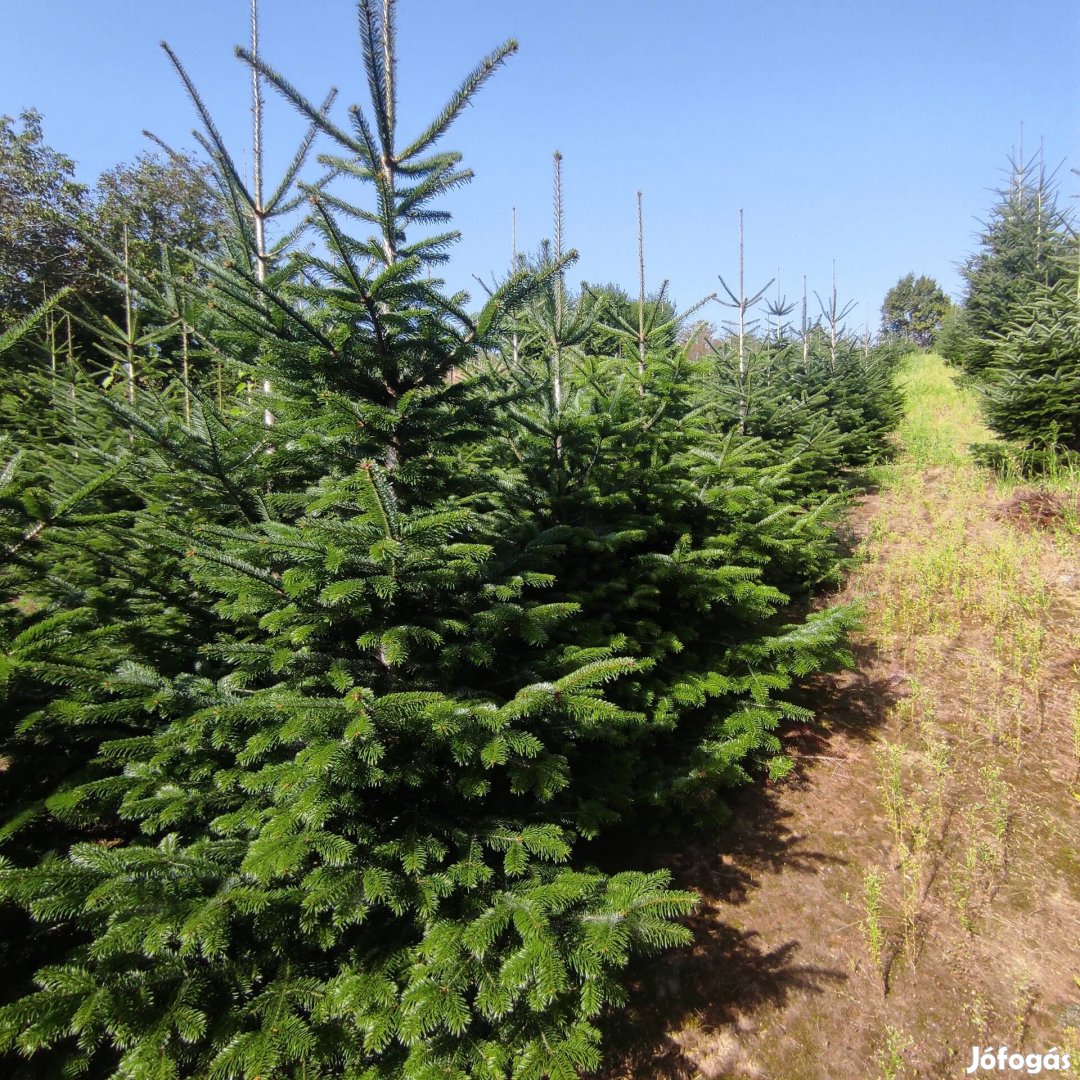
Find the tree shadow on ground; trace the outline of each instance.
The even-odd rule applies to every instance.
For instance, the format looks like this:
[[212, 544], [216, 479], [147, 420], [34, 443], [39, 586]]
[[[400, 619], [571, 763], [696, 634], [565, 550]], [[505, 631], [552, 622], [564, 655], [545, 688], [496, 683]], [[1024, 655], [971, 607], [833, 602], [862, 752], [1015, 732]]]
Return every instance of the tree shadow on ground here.
[[792, 701], [813, 711], [815, 719], [805, 724], [790, 724], [782, 734], [786, 752], [795, 760], [796, 781], [804, 778], [813, 768], [817, 757], [827, 756], [838, 731], [860, 742], [873, 741], [893, 707], [909, 693], [909, 673], [894, 664], [886, 664], [873, 644], [857, 643], [850, 648], [855, 662], [853, 670], [813, 677], [792, 696]]
[[[697, 943], [694, 949], [675, 954], [640, 975], [633, 989], [630, 1005], [623, 1014], [608, 1046], [608, 1066], [600, 1075], [607, 1077], [661, 1077], [673, 1080], [694, 1080], [701, 1076], [700, 1056], [691, 1051], [721, 1030], [740, 1024], [741, 1019], [764, 1005], [782, 1006], [792, 992], [819, 992], [828, 985], [842, 983], [847, 977], [839, 971], [798, 963], [799, 942], [790, 941], [771, 949], [765, 948], [754, 931], [743, 931], [704, 917], [704, 927], [695, 927]], [[672, 1037], [671, 1030], [692, 1028], [693, 1038]], [[688, 1010], [689, 1002], [699, 1003]]]
[[674, 887], [691, 889], [702, 897], [698, 909], [685, 921], [694, 934], [694, 943], [687, 948], [636, 961], [629, 972], [630, 999], [629, 1006], [605, 1025], [608, 1063], [601, 1076], [690, 1078], [702, 1075], [694, 1053], [673, 1034], [689, 1028], [705, 1036], [733, 1027], [762, 1006], [782, 1007], [793, 992], [813, 993], [846, 980], [845, 971], [800, 963], [800, 941], [792, 939], [770, 947], [757, 930], [734, 925], [731, 910], [748, 902], [759, 876], [779, 869], [813, 877], [827, 864], [844, 865], [845, 859], [808, 848], [803, 837], [789, 832], [776, 790], [763, 787], [737, 794], [731, 801], [732, 822], [715, 832], [683, 836], [677, 851], [638, 849], [638, 862], [671, 870]]
[[738, 909], [749, 902], [761, 877], [781, 872], [793, 875], [792, 888], [820, 889], [824, 870], [848, 865], [846, 858], [817, 849], [794, 829], [794, 813], [784, 805], [792, 791], [814, 786], [820, 769], [835, 768], [851, 741], [867, 743], [904, 692], [905, 677], [887, 671], [871, 646], [856, 647], [857, 670], [818, 678], [800, 692], [798, 702], [814, 710], [816, 721], [790, 726], [781, 736], [795, 767], [780, 786], [763, 782], [730, 792], [726, 800], [731, 819], [720, 827], [643, 838], [641, 831], [621, 830], [593, 852], [599, 864], [670, 870], [674, 887], [698, 892], [702, 902], [687, 922], [696, 939], [690, 947], [636, 960], [628, 971], [629, 1006], [603, 1023], [607, 1060], [600, 1077], [701, 1077], [701, 1047], [689, 1047], [681, 1033], [691, 1030], [706, 1038], [740, 1030], [759, 1009], [783, 1007], [792, 995], [820, 993], [849, 979], [847, 969], [800, 962], [801, 941], [784, 937], [782, 913], [774, 913], [769, 927], [740, 926]]

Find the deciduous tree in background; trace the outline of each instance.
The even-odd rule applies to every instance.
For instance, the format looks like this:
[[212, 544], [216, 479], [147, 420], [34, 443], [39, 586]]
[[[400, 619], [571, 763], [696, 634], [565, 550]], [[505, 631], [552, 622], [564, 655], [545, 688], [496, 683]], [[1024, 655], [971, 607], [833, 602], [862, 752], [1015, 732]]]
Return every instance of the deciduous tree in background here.
[[182, 256], [205, 255], [218, 248], [226, 219], [209, 169], [188, 155], [176, 154], [166, 159], [156, 154], [141, 154], [134, 162], [118, 164], [103, 173], [93, 189], [75, 180], [75, 161], [44, 143], [43, 115], [31, 108], [16, 118], [0, 116], [0, 322], [12, 322], [36, 308], [47, 297], [68, 286], [89, 303], [98, 303], [115, 268], [102, 251], [122, 252], [126, 230], [131, 271], [150, 278], [159, 272], [165, 247]]
[[26, 110], [16, 119], [9, 116], [0, 117], [0, 324], [11, 322], [35, 309], [46, 297], [77, 281], [85, 271], [85, 251], [77, 236], [77, 224], [87, 205], [87, 189], [74, 180], [75, 162], [44, 143], [43, 116], [35, 110]]
[[922, 348], [928, 348], [934, 340], [951, 305], [948, 297], [933, 278], [923, 275], [916, 278], [914, 273], [907, 273], [886, 294], [882, 307], [882, 328], [885, 333], [908, 340]]
[[103, 173], [90, 197], [90, 212], [96, 237], [110, 250], [122, 251], [125, 228], [132, 268], [148, 276], [160, 271], [163, 251], [166, 247], [178, 253], [206, 254], [218, 248], [225, 225], [222, 204], [213, 185], [210, 170], [193, 158], [182, 155], [164, 160], [158, 155], [143, 153], [133, 163], [117, 165]]

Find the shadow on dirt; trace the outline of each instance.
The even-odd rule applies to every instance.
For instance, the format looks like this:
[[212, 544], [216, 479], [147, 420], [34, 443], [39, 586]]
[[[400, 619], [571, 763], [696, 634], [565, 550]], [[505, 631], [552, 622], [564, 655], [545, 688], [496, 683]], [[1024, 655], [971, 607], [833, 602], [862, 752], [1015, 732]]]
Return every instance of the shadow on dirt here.
[[[719, 1038], [753, 1024], [752, 1014], [764, 1007], [782, 1008], [792, 994], [818, 993], [848, 979], [848, 970], [800, 962], [801, 943], [798, 939], [783, 940], [783, 911], [773, 912], [769, 927], [740, 926], [738, 909], [749, 902], [761, 877], [784, 871], [794, 889], [819, 890], [821, 876], [832, 866], [848, 865], [842, 856], [814, 849], [792, 826], [793, 813], [784, 807], [780, 787], [764, 782], [729, 794], [730, 822], [708, 830], [689, 831], [678, 837], [642, 837], [629, 831], [610, 838], [596, 854], [599, 864], [616, 857], [621, 866], [670, 869], [673, 887], [697, 891], [702, 903], [687, 923], [696, 937], [693, 946], [636, 961], [629, 972], [630, 998], [627, 1008], [605, 1022], [606, 1065], [598, 1076], [684, 1078], [701, 1077], [701, 1050], [676, 1033], [691, 1031], [697, 1039]], [[870, 741], [893, 705], [905, 694], [905, 675], [885, 670], [872, 647], [856, 648], [856, 670], [817, 678], [799, 693], [799, 703], [814, 710], [816, 721], [790, 726], [781, 736], [795, 767], [781, 785], [787, 793], [814, 785], [819, 770], [837, 768], [844, 751], [833, 744]]]

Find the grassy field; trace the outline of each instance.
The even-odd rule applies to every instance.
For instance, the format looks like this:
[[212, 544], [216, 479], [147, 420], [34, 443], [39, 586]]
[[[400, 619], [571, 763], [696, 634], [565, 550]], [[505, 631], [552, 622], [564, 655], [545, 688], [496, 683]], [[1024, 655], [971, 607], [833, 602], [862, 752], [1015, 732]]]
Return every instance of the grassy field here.
[[821, 723], [788, 733], [797, 769], [785, 785], [748, 792], [736, 805], [733, 825], [663, 857], [681, 886], [700, 890], [696, 947], [642, 969], [613, 1077], [762, 1077], [771, 1080], [854, 1080], [964, 1076], [975, 1045], [1023, 1053], [1070, 1052], [1080, 1070], [1080, 476], [1063, 474], [1036, 488], [974, 464], [965, 447], [987, 439], [972, 394], [959, 390], [937, 356], [916, 356], [902, 372], [908, 407], [896, 459], [873, 475], [876, 491], [855, 506], [851, 524], [859, 542], [855, 568], [835, 601], [861, 601], [867, 615], [856, 669], [814, 687]]

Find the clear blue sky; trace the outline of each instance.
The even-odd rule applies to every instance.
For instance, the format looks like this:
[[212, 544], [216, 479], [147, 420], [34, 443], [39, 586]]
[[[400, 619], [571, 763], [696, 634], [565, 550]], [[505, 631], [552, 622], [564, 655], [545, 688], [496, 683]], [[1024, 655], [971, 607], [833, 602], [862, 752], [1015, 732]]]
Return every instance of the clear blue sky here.
[[[907, 270], [929, 274], [959, 296], [957, 265], [968, 251], [1023, 124], [1027, 152], [1044, 140], [1048, 164], [1061, 163], [1062, 197], [1072, 199], [1080, 184], [1068, 167], [1080, 165], [1080, 5], [1074, 0], [668, 0], [400, 0], [400, 129], [409, 137], [481, 56], [512, 35], [521, 47], [445, 139], [477, 173], [473, 184], [448, 204], [463, 235], [446, 275], [451, 284], [478, 292], [472, 277], [502, 273], [509, 263], [511, 207], [517, 206], [519, 247], [530, 249], [551, 232], [551, 153], [563, 152], [567, 242], [582, 252], [573, 280], [617, 281], [636, 291], [635, 191], [644, 191], [649, 285], [666, 278], [682, 307], [737, 277], [738, 210], [746, 209], [748, 287], [762, 284], [778, 270], [787, 296], [801, 292], [802, 275], [824, 296], [835, 260], [841, 297], [859, 302], [852, 321], [876, 326], [883, 293]], [[239, 158], [249, 141], [248, 76], [231, 50], [248, 36], [248, 0], [0, 0], [0, 113], [32, 106], [44, 112], [46, 141], [77, 160], [83, 181], [149, 147], [140, 132], [148, 127], [176, 146], [192, 147], [193, 110], [157, 42], [165, 38], [183, 59]], [[262, 54], [314, 99], [336, 84], [341, 108], [365, 96], [352, 0], [262, 0]], [[268, 112], [271, 181], [301, 125], [285, 104], [272, 99]]]

